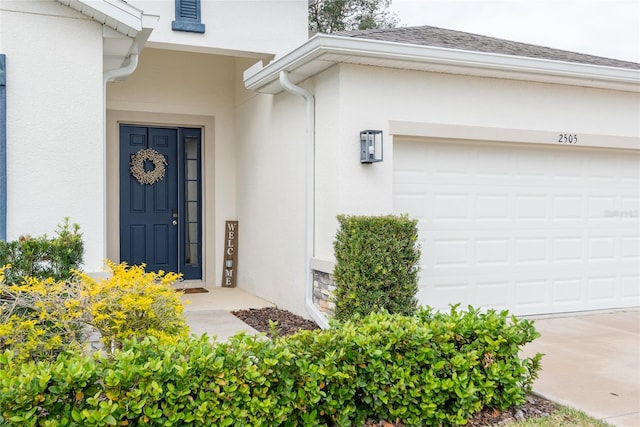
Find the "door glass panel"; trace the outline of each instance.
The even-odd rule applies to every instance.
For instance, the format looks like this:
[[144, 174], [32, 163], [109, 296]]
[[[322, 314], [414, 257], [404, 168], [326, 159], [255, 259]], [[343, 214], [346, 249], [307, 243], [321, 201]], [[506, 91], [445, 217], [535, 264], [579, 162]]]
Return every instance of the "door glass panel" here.
[[199, 167], [200, 165], [199, 138], [193, 138], [185, 137], [184, 141], [185, 171], [185, 203], [186, 207], [185, 212], [185, 237], [184, 241], [185, 259], [185, 265], [190, 266], [198, 265], [199, 261], [199, 251], [200, 229], [199, 225], [200, 187], [200, 172]]
[[197, 160], [193, 160], [187, 159], [186, 164], [186, 176], [187, 180], [197, 180]]
[[188, 159], [197, 160], [199, 156], [198, 155], [198, 149], [197, 138], [193, 138], [185, 137], [185, 157]]
[[187, 224], [197, 223], [197, 217], [198, 203], [196, 202], [187, 202], [187, 216], [186, 218]]
[[188, 237], [189, 241], [193, 242], [197, 242], [198, 240], [198, 224], [196, 223], [190, 223], [188, 226]]
[[186, 255], [187, 255], [185, 260], [187, 265], [196, 265], [198, 264], [197, 259], [198, 261], [198, 244], [188, 244], [186, 248]]
[[198, 199], [198, 185], [197, 181], [189, 181], [187, 182], [186, 193], [186, 200], [189, 201], [197, 201]]

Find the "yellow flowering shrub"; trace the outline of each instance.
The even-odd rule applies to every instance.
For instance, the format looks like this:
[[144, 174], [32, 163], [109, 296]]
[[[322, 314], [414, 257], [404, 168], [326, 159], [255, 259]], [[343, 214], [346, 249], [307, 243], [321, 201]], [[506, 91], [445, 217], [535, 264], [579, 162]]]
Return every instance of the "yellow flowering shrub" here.
[[79, 282], [71, 281], [56, 281], [52, 279], [39, 279], [31, 277], [26, 278], [20, 283], [8, 284], [4, 282], [4, 267], [0, 276], [0, 352], [8, 349], [12, 350], [17, 361], [49, 359], [66, 349], [80, 349], [83, 345], [86, 316]]
[[108, 349], [119, 347], [122, 340], [135, 337], [140, 338], [151, 336], [158, 338], [159, 342], [174, 343], [180, 338], [188, 336], [189, 330], [183, 315], [183, 307], [179, 294], [175, 292], [171, 286], [180, 276], [171, 272], [144, 272], [144, 265], [136, 266], [129, 266], [125, 263], [118, 264], [107, 262], [112, 274], [108, 279], [97, 280], [85, 274], [77, 273], [88, 302], [88, 311], [91, 318], [91, 325], [101, 333], [103, 342]]
[[13, 362], [53, 359], [64, 350], [81, 350], [86, 348], [88, 334], [97, 330], [107, 352], [119, 347], [122, 341], [131, 338], [155, 337], [161, 343], [175, 343], [181, 337], [188, 337], [189, 330], [183, 315], [183, 307], [179, 294], [172, 289], [171, 284], [180, 277], [176, 273], [154, 272], [144, 272], [144, 266], [130, 266], [108, 262], [111, 275], [108, 279], [97, 280], [77, 271], [71, 280], [57, 281], [51, 278], [43, 279], [28, 276], [20, 282], [6, 283], [4, 277], [7, 266], [0, 268], [0, 353], [9, 349], [14, 355]]

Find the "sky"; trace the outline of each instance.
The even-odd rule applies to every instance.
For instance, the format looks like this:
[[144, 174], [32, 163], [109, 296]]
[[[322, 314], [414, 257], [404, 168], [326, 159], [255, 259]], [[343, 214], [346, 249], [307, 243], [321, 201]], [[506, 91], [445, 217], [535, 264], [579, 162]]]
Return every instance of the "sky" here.
[[427, 25], [485, 35], [560, 49], [635, 62], [640, 63], [640, 0], [392, 0], [390, 10], [396, 13], [401, 26], [412, 26]]

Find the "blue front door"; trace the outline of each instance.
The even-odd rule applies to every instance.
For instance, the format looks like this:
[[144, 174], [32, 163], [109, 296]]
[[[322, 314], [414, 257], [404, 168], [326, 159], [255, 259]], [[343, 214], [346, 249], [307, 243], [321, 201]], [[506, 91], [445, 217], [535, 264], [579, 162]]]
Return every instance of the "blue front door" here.
[[[178, 151], [178, 133], [177, 129], [121, 125], [120, 130], [120, 252], [121, 260], [131, 265], [145, 263], [147, 271], [178, 271]], [[136, 154], [138, 159], [143, 158], [142, 170], [132, 171]], [[162, 157], [164, 157], [164, 173], [160, 177], [157, 172], [162, 169]], [[150, 149], [155, 151], [142, 151]]]
[[184, 279], [202, 279], [202, 159], [201, 128], [167, 128], [120, 125], [120, 259], [130, 265], [146, 264], [148, 271], [164, 270], [181, 273]]

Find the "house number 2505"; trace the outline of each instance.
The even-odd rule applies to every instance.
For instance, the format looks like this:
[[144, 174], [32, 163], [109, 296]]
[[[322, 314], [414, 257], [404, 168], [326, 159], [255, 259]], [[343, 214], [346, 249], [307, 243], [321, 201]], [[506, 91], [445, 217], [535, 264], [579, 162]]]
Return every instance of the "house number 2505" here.
[[578, 138], [577, 134], [560, 133], [559, 136], [558, 143], [569, 144], [577, 144], [578, 140]]

